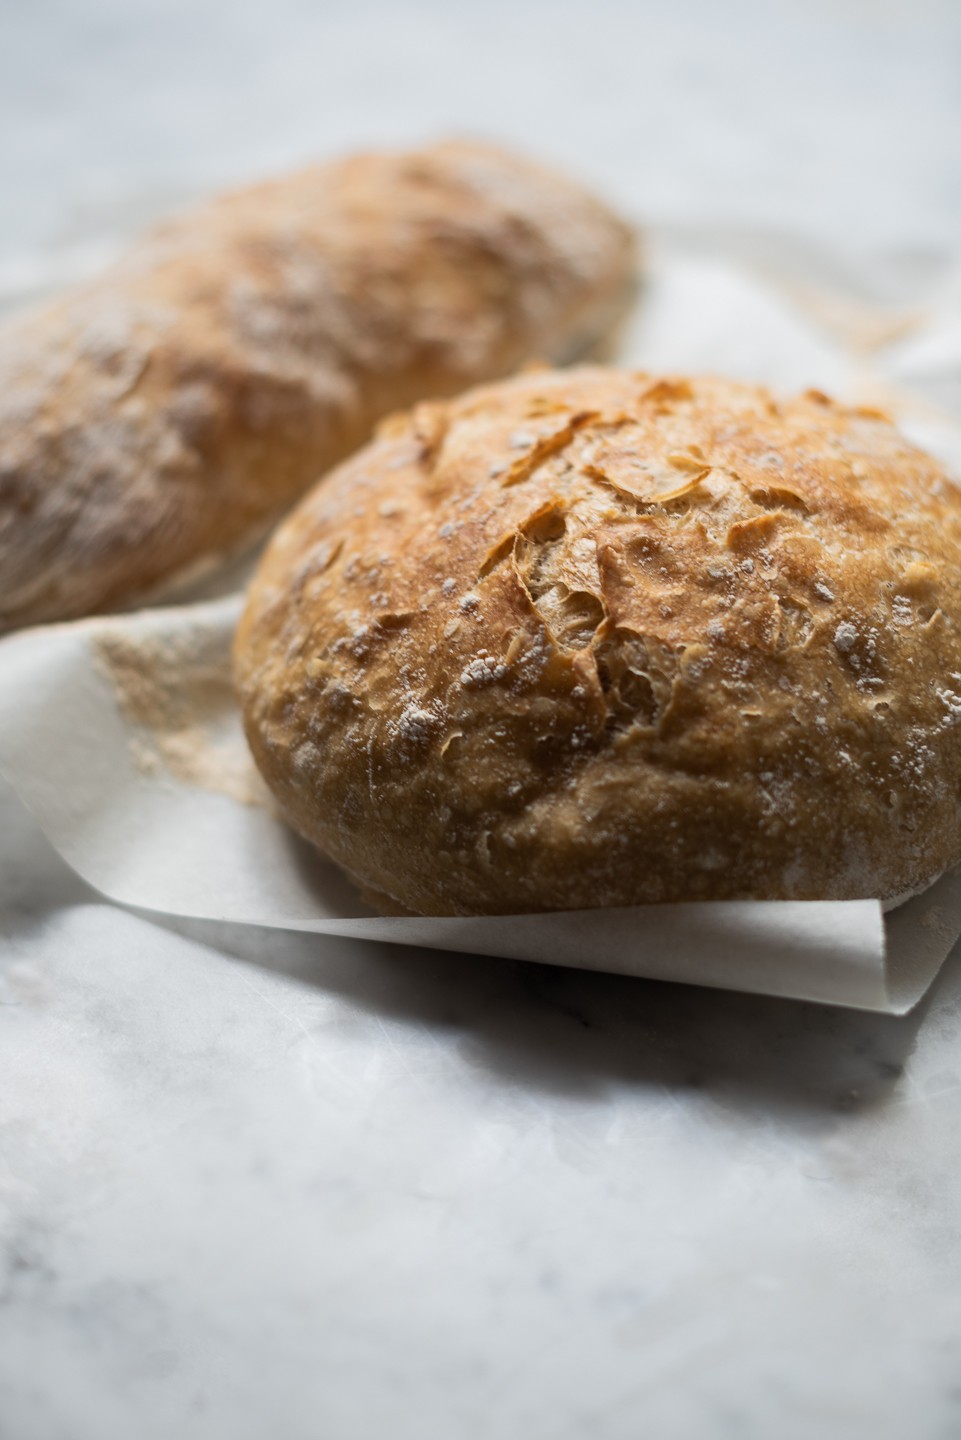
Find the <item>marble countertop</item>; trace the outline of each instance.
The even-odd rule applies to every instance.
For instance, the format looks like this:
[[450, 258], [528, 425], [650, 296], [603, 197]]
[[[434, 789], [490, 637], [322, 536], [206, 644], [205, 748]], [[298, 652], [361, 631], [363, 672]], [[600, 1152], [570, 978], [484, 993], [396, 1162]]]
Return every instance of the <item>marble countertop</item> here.
[[612, 977], [373, 945], [160, 922], [105, 907], [72, 876], [7, 792], [0, 811], [3, 957], [0, 1004], [0, 1432], [5, 1440], [152, 1437], [493, 1437], [771, 1436], [948, 1437], [961, 1433], [961, 957], [950, 961], [924, 1006], [903, 1020]]
[[[0, 789], [0, 1437], [4, 1440], [368, 1440], [637, 1440], [637, 1436], [945, 1440], [961, 1434], [961, 954], [954, 954], [922, 1007], [900, 1020], [709, 991], [348, 941], [163, 921], [104, 905], [69, 872], [9, 791]], [[497, 134], [595, 175], [615, 199], [660, 221], [790, 230], [856, 259], [870, 250], [913, 259], [961, 247], [961, 13], [952, 3], [865, 3], [635, 5], [370, 3], [349, 6], [173, 0], [50, 0], [5, 10], [0, 48], [0, 193], [17, 197], [0, 232], [0, 303], [91, 268], [132, 226], [208, 186], [347, 145], [456, 129]]]

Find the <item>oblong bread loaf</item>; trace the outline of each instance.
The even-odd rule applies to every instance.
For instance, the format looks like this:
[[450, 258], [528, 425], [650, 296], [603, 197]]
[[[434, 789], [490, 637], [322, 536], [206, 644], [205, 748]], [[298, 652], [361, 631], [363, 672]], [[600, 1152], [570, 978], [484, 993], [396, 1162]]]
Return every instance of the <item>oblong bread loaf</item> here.
[[630, 228], [579, 185], [512, 154], [478, 143], [447, 142], [406, 154], [363, 154], [224, 196], [156, 230], [99, 280], [7, 325], [0, 336], [0, 630], [123, 606], [171, 587], [251, 543], [318, 476], [362, 442], [382, 415], [426, 396], [451, 394], [476, 381], [509, 372], [531, 355], [569, 358], [604, 334], [623, 309], [631, 287], [635, 248]]

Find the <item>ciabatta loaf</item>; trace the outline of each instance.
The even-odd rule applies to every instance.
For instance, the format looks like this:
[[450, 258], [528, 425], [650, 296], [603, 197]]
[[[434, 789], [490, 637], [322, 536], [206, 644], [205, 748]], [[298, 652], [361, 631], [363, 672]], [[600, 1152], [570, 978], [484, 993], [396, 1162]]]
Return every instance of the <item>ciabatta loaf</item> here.
[[0, 336], [0, 630], [122, 606], [170, 588], [251, 542], [318, 476], [362, 442], [385, 412], [513, 370], [530, 355], [566, 358], [597, 339], [624, 309], [635, 262], [630, 228], [578, 184], [495, 147], [455, 141], [408, 154], [364, 154], [225, 196], [155, 232], [98, 281], [6, 326]]

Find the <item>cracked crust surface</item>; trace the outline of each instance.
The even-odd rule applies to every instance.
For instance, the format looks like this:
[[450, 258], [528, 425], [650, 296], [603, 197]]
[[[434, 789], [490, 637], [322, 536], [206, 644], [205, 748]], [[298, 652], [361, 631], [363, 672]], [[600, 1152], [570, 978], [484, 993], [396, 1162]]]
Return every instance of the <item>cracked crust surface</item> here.
[[444, 395], [512, 370], [532, 354], [561, 361], [583, 351], [618, 319], [629, 297], [635, 262], [631, 229], [580, 186], [531, 162], [487, 145], [449, 141], [411, 154], [365, 154], [227, 195], [157, 230], [99, 281], [2, 327], [0, 346], [0, 630], [116, 608], [201, 570], [253, 542], [323, 471], [361, 444], [382, 415], [429, 395]]
[[304, 501], [273, 539], [255, 579], [236, 643], [236, 671], [252, 753], [292, 825], [363, 882], [398, 905], [426, 914], [509, 913], [692, 900], [886, 897], [923, 886], [961, 856], [961, 499], [953, 484], [878, 412], [842, 408], [815, 392], [784, 402], [753, 386], [588, 369], [530, 373], [400, 417]]

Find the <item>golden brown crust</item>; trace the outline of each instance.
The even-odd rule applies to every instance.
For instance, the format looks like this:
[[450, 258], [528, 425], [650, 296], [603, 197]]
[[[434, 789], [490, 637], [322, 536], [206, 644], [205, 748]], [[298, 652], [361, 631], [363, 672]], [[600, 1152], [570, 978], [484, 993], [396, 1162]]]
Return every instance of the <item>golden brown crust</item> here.
[[921, 886], [961, 857], [961, 517], [958, 493], [936, 466], [875, 412], [842, 408], [815, 393], [782, 403], [758, 387], [586, 369], [527, 375], [428, 407], [393, 425], [306, 499], [273, 539], [253, 585], [236, 644], [236, 669], [250, 743], [261, 770], [293, 824], [368, 886], [421, 913], [502, 913], [706, 899], [885, 897]]
[[443, 395], [511, 370], [531, 354], [567, 359], [613, 324], [626, 302], [634, 263], [630, 229], [580, 187], [529, 162], [485, 145], [451, 142], [408, 154], [367, 154], [232, 194], [157, 231], [98, 282], [4, 328], [0, 348], [0, 630], [118, 606], [253, 540], [310, 483], [367, 437], [378, 418], [427, 395]]

